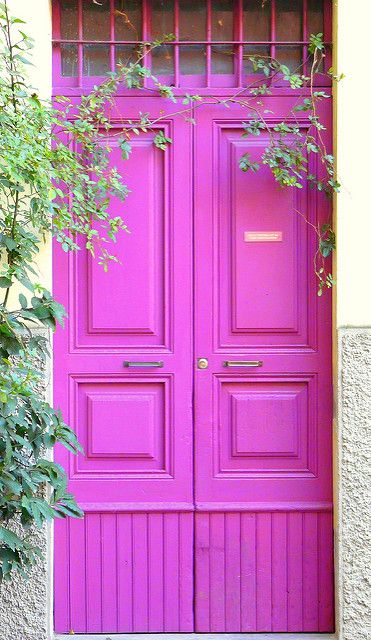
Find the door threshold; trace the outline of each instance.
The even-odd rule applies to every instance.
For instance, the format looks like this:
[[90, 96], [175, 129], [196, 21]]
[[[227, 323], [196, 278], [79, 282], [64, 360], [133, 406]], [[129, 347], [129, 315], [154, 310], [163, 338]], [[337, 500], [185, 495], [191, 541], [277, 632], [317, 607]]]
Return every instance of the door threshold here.
[[69, 639], [78, 640], [195, 640], [199, 638], [202, 640], [276, 640], [280, 639], [285, 640], [335, 640], [338, 638], [337, 634], [319, 633], [242, 633], [234, 632], [236, 633], [148, 633], [118, 634], [114, 633], [92, 634], [74, 634], [70, 635], [58, 634], [54, 635], [54, 640], [65, 640]]

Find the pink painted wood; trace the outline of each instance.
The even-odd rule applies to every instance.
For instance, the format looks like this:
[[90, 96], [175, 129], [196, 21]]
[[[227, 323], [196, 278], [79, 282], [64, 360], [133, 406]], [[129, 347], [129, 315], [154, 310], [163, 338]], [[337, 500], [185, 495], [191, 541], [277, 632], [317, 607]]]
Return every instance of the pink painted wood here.
[[[169, 117], [161, 126], [174, 141], [174, 146], [164, 153], [153, 145], [153, 134], [145, 134], [134, 140], [131, 161], [124, 166], [115, 139], [106, 140], [113, 146], [112, 161], [123, 170], [131, 195], [123, 214], [132, 234], [121, 236], [116, 249], [123, 265], [113, 265], [106, 275], [83, 251], [69, 257], [55, 246], [55, 296], [70, 310], [66, 329], [57, 332], [55, 340], [55, 401], [77, 433], [86, 453], [75, 458], [60, 448], [56, 458], [68, 471], [71, 489], [86, 512], [85, 522], [58, 523], [56, 527], [56, 630], [60, 632], [172, 631], [193, 629], [192, 587], [193, 545], [192, 399], [191, 216], [191, 126], [182, 119], [171, 116], [172, 108], [159, 99], [146, 99], [141, 107], [152, 113], [169, 110]], [[132, 118], [139, 112], [136, 100], [118, 98], [115, 107], [123, 117]], [[162, 368], [124, 368], [124, 361], [163, 362]], [[121, 212], [122, 206], [113, 200], [112, 211]]]
[[[105, 273], [82, 251], [70, 257], [54, 246], [54, 292], [70, 311], [66, 330], [58, 330], [55, 340], [55, 401], [78, 434], [86, 453], [75, 458], [60, 448], [55, 458], [68, 470], [69, 486], [86, 512], [84, 520], [57, 522], [55, 539], [55, 630], [60, 633], [175, 632], [331, 632], [333, 627], [331, 448], [331, 312], [329, 295], [318, 300], [312, 266], [316, 238], [294, 208], [315, 224], [326, 218], [328, 205], [312, 192], [278, 189], [265, 167], [252, 177], [238, 170], [238, 158], [247, 151], [258, 160], [265, 138], [241, 139], [244, 110], [205, 104], [195, 110], [196, 126], [170, 114], [177, 109], [158, 98], [119, 92], [115, 107], [118, 132], [121, 118], [134, 118], [139, 111], [168, 114], [161, 126], [174, 142], [165, 154], [153, 146], [153, 133], [136, 137], [130, 162], [122, 162], [116, 142], [111, 136], [112, 160], [124, 173], [131, 192], [125, 207], [113, 200], [112, 213], [123, 213], [132, 233], [121, 237], [116, 249], [122, 262]], [[210, 0], [208, 4], [206, 79], [192, 76], [192, 85], [203, 84], [199, 93], [229, 95], [224, 87], [242, 83], [242, 0], [235, 2], [236, 76], [217, 79], [211, 74]], [[97, 79], [83, 76], [84, 39], [79, 4], [77, 86], [62, 89], [76, 98]], [[272, 111], [270, 124], [285, 116], [294, 97], [276, 86], [264, 107]], [[61, 75], [59, 3], [55, 1], [55, 87], [61, 87], [72, 80]], [[179, 6], [175, 3], [175, 80], [178, 88], [189, 82], [180, 69]], [[164, 361], [162, 368], [124, 368], [123, 361]], [[263, 361], [258, 368], [224, 367], [224, 361]], [[143, 36], [150, 37], [150, 0], [144, 1]], [[111, 68], [114, 64], [114, 28], [111, 12], [109, 49]], [[272, 12], [270, 51], [276, 49], [276, 14]], [[329, 107], [320, 116], [329, 125], [324, 135], [330, 139], [331, 115]], [[277, 241], [248, 241], [271, 232]], [[196, 367], [197, 358], [206, 357], [210, 366], [203, 370]], [[300, 44], [307, 47], [306, 19]]]
[[[327, 219], [328, 205], [312, 191], [282, 190], [273, 180], [267, 168], [262, 167], [257, 174], [245, 175], [238, 168], [238, 158], [247, 151], [258, 161], [266, 138], [241, 138], [244, 109], [205, 105], [198, 108], [195, 143], [195, 345], [197, 357], [207, 357], [210, 366], [195, 375], [195, 488], [196, 526], [196, 631], [330, 631], [333, 626], [331, 520], [331, 298], [318, 299], [312, 265], [317, 240], [297, 211], [315, 225]], [[292, 98], [267, 98], [262, 108], [275, 112], [268, 119], [272, 126], [288, 112]], [[261, 361], [261, 367], [225, 366], [226, 361]], [[330, 132], [330, 110], [321, 115]], [[299, 124], [304, 130], [309, 124], [304, 118]]]

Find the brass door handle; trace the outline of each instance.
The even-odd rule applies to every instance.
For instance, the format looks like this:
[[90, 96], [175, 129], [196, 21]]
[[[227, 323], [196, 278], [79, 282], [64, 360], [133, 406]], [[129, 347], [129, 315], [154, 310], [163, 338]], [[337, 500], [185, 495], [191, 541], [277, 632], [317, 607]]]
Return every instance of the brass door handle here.
[[263, 362], [259, 360], [254, 361], [250, 361], [246, 360], [247, 361], [240, 360], [242, 361], [224, 361], [223, 364], [224, 367], [231, 367], [229, 368], [238, 367], [261, 367], [263, 364]]
[[152, 367], [157, 368], [161, 368], [165, 365], [163, 361], [124, 361], [123, 366], [126, 367], [139, 367], [148, 368]]

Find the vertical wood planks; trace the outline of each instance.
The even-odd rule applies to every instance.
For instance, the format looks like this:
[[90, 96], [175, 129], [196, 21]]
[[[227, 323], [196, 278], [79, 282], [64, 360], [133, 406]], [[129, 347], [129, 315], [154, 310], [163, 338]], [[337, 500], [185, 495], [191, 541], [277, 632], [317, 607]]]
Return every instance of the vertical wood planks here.
[[223, 591], [218, 585], [225, 583], [226, 555], [226, 544], [225, 537], [226, 533], [225, 526], [225, 515], [222, 513], [216, 513], [210, 519], [210, 537], [211, 541], [210, 554], [210, 631], [216, 631], [225, 625], [226, 608], [225, 595]]
[[288, 631], [296, 631], [296, 629], [302, 629], [303, 621], [302, 591], [303, 579], [302, 545], [303, 529], [303, 513], [289, 513], [287, 516], [287, 533], [288, 555]]
[[77, 632], [83, 633], [87, 631], [86, 620], [86, 559], [87, 552], [86, 535], [86, 519], [71, 519], [69, 525], [69, 542], [70, 548], [78, 551], [78, 555], [74, 562], [70, 562], [69, 570], [70, 590], [70, 630]]
[[[288, 632], [293, 631], [330, 632], [333, 626], [332, 512], [308, 512], [270, 512], [196, 513], [195, 518], [195, 598], [196, 632]], [[70, 619], [56, 621], [56, 630], [60, 632], [101, 633], [131, 633], [145, 628], [150, 632], [193, 632], [193, 513], [128, 513], [110, 514], [88, 513], [83, 520], [58, 523], [56, 538], [65, 562], [56, 566], [57, 583], [64, 594], [66, 611], [70, 611]], [[79, 562], [70, 562], [66, 553], [68, 540], [79, 550]]]
[[287, 513], [273, 513], [272, 516], [272, 631], [287, 631], [287, 558]]
[[[210, 627], [210, 599], [209, 586], [213, 577], [210, 573], [210, 543], [209, 522], [210, 516], [206, 513], [197, 517], [195, 523], [195, 606], [196, 630], [200, 632], [207, 632]], [[215, 584], [215, 588], [220, 590], [221, 587]], [[224, 599], [224, 589], [222, 596]], [[226, 584], [224, 580], [222, 584]]]
[[117, 630], [117, 548], [117, 518], [115, 514], [107, 514], [101, 518], [102, 554], [102, 632], [107, 628]]
[[119, 514], [117, 516], [117, 553], [118, 581], [118, 629], [126, 629], [128, 633], [133, 631], [133, 549], [132, 516]]
[[69, 584], [69, 519], [64, 519], [55, 521], [54, 530], [54, 537], [55, 547], [59, 552], [55, 554], [54, 561], [54, 598], [58, 605], [55, 609], [54, 616], [55, 630], [65, 630], [69, 631], [70, 627], [70, 612], [69, 605], [70, 601]]
[[257, 615], [256, 606], [256, 518], [254, 513], [246, 513], [241, 516], [241, 631], [248, 632], [252, 632], [256, 630]]
[[[86, 513], [84, 520], [70, 520], [70, 543], [78, 554], [78, 561], [69, 562], [65, 554], [65, 574], [61, 576], [61, 587], [65, 590], [66, 608], [71, 607], [71, 622], [65, 619], [58, 621], [57, 631], [65, 633], [71, 631], [83, 633], [147, 632], [193, 631], [193, 513]], [[57, 535], [66, 538], [65, 530]], [[67, 523], [62, 523], [62, 528], [68, 530]]]
[[210, 513], [196, 513], [196, 582], [195, 586], [196, 602], [196, 632], [268, 632], [307, 631], [314, 632], [333, 631], [332, 542], [332, 512], [275, 512], [258, 512]]
[[332, 513], [321, 513], [318, 518], [319, 536], [319, 561], [318, 565], [319, 575], [319, 632], [325, 632], [329, 629], [333, 629], [334, 623], [333, 618], [334, 596], [334, 577], [333, 538]]
[[184, 514], [179, 514], [180, 527], [179, 530], [179, 555], [180, 569], [179, 584], [180, 596], [179, 609], [181, 630], [184, 632], [194, 632], [194, 514]]
[[272, 607], [272, 569], [271, 565], [272, 553], [272, 537], [271, 524], [272, 514], [263, 512], [256, 515], [257, 521], [256, 552], [256, 576], [257, 592], [256, 597], [257, 619], [257, 631], [271, 631]]
[[87, 582], [86, 588], [87, 590], [86, 596], [87, 600], [87, 628], [93, 632], [98, 633], [102, 631], [102, 547], [101, 518], [99, 514], [91, 514], [87, 519], [85, 524], [86, 532], [87, 566], [86, 574]]
[[318, 630], [318, 542], [317, 519], [317, 514], [305, 513], [303, 517], [303, 631], [309, 631]]
[[164, 629], [164, 608], [157, 606], [164, 592], [164, 565], [163, 558], [164, 536], [164, 517], [162, 513], [154, 513], [148, 515], [149, 539], [149, 560], [149, 627], [155, 629]]
[[[240, 513], [230, 513], [225, 515], [225, 583], [226, 631], [235, 632], [240, 630], [240, 613], [241, 609], [240, 596], [240, 584], [241, 580], [240, 563]], [[215, 517], [211, 515], [211, 520]]]
[[179, 628], [179, 539], [179, 514], [175, 513], [168, 513], [164, 521], [163, 555], [164, 561], [164, 618], [165, 616], [164, 630], [168, 632], [176, 632]]
[[133, 564], [133, 574], [132, 578], [133, 586], [133, 632], [144, 631], [148, 631], [148, 548], [147, 527], [148, 523], [146, 514], [136, 514], [131, 516], [132, 520], [132, 542]]

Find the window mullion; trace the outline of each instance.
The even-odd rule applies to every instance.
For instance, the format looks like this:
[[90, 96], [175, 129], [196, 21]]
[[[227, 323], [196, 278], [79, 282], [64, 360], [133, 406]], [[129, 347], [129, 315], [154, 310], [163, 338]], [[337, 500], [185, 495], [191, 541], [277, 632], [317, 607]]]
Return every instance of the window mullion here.
[[83, 0], [78, 0], [78, 86], [82, 88], [83, 80], [83, 53], [84, 55], [83, 46]]

